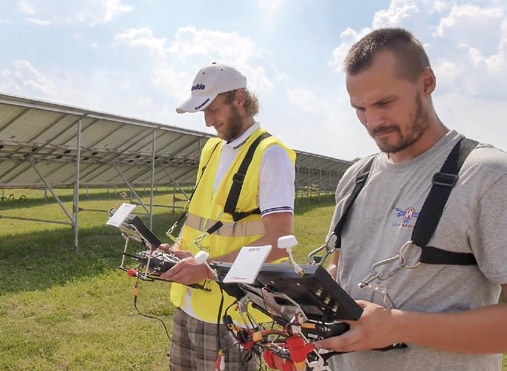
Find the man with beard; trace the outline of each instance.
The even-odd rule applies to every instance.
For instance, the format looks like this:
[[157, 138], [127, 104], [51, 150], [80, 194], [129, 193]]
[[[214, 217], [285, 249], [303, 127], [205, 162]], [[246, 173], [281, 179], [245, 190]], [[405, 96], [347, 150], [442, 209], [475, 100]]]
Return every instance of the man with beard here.
[[[340, 284], [365, 309], [359, 321], [351, 321], [349, 331], [342, 335], [316, 342], [317, 347], [345, 353], [332, 357], [333, 370], [502, 370], [502, 353], [507, 353], [507, 304], [499, 302], [500, 293], [507, 293], [507, 154], [489, 145], [473, 143], [457, 177], [439, 171], [455, 145], [469, 142], [463, 135], [447, 128], [437, 115], [432, 102], [436, 79], [423, 46], [409, 31], [398, 28], [385, 28], [372, 31], [352, 46], [344, 61], [347, 91], [358, 118], [382, 152], [356, 162], [341, 179], [336, 192], [336, 206], [329, 236], [337, 248], [333, 262], [328, 268]], [[430, 209], [436, 202], [428, 202], [429, 209], [423, 207], [430, 190], [441, 196], [443, 188], [451, 187], [455, 183], [447, 201], [440, 211]], [[412, 241], [423, 226], [415, 223], [425, 218], [424, 227], [441, 215], [433, 233], [422, 232], [430, 241], [417, 245]], [[372, 164], [364, 184], [357, 180], [367, 164]], [[364, 185], [354, 202], [350, 199], [357, 182]], [[348, 217], [341, 228], [334, 228], [345, 213]]]
[[[170, 371], [189, 370], [209, 371], [214, 369], [219, 351], [223, 354], [226, 370], [256, 370], [258, 360], [247, 350], [241, 350], [220, 317], [235, 300], [221, 291], [205, 264], [196, 264], [194, 257], [202, 248], [208, 252], [210, 260], [233, 262], [243, 246], [256, 246], [269, 245], [273, 247], [266, 261], [272, 262], [286, 257], [286, 251], [277, 248], [278, 237], [292, 234], [293, 224], [295, 166], [295, 153], [276, 138], [268, 134], [254, 118], [258, 112], [258, 101], [256, 96], [248, 90], [246, 77], [232, 67], [215, 63], [200, 70], [193, 81], [190, 98], [177, 108], [178, 113], [203, 111], [206, 126], [215, 128], [218, 136], [207, 141], [202, 150], [195, 189], [188, 206], [188, 213], [177, 242], [172, 246], [165, 244], [160, 248], [174, 252], [182, 260], [160, 277], [173, 282], [171, 289], [171, 300], [175, 307], [170, 363]], [[228, 313], [233, 321], [241, 322], [238, 311], [231, 308]], [[270, 320], [257, 311], [251, 310], [257, 312], [256, 321]], [[235, 199], [236, 207], [229, 211], [230, 199]], [[188, 286], [196, 284], [204, 286], [206, 290]]]

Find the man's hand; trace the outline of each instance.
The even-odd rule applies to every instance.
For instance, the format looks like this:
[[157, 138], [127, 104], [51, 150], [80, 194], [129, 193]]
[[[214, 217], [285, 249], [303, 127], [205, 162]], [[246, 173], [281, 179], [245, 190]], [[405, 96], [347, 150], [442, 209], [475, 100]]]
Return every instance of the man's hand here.
[[397, 313], [397, 310], [390, 310], [379, 305], [364, 301], [358, 300], [357, 302], [364, 310], [361, 318], [357, 321], [345, 321], [351, 326], [348, 331], [341, 335], [318, 341], [315, 344], [316, 348], [320, 348], [343, 352], [359, 351], [383, 348], [401, 342], [396, 336], [394, 329], [394, 319]]
[[202, 281], [210, 276], [208, 269], [205, 264], [198, 265], [195, 262], [194, 256], [188, 251], [176, 250], [172, 251], [178, 258], [183, 259], [177, 263], [177, 264], [167, 271], [161, 274], [160, 277], [162, 279], [187, 285], [194, 284]]
[[188, 258], [189, 257], [193, 257], [193, 254], [189, 251], [180, 249], [179, 245], [172, 245], [172, 246], [166, 243], [164, 243], [159, 245], [158, 250], [159, 250], [165, 253], [169, 253], [174, 255], [175, 256], [180, 259]]
[[173, 253], [173, 255], [175, 251], [180, 251], [180, 247], [179, 244], [175, 243], [176, 244], [171, 245], [167, 243], [163, 243], [159, 245], [158, 250], [159, 250], [165, 253]]

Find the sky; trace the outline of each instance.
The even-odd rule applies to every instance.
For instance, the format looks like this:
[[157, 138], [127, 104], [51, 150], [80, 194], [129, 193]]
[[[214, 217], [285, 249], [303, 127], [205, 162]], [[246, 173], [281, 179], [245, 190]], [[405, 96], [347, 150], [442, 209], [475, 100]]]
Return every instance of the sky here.
[[194, 76], [201, 67], [217, 62], [234, 66], [248, 77], [248, 86], [259, 98], [261, 106], [257, 119], [271, 133], [296, 150], [346, 160], [352, 160], [379, 151], [356, 117], [345, 88], [342, 60], [350, 46], [369, 31], [383, 27], [404, 27], [414, 33], [424, 44], [437, 78], [437, 86], [433, 100], [437, 113], [447, 127], [455, 129], [469, 137], [507, 150], [507, 46], [507, 0], [352, 0], [90, 0], [0, 0], [0, 93], [40, 100], [214, 134], [214, 129], [205, 127], [203, 113], [177, 114], [174, 109], [188, 97]]

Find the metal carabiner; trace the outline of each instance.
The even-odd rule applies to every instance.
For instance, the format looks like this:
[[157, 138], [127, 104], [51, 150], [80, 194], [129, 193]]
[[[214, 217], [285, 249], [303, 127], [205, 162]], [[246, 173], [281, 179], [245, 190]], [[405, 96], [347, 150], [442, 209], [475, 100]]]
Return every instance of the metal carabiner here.
[[391, 277], [399, 270], [403, 267], [401, 264], [398, 264], [391, 269], [386, 275], [381, 276], [376, 270], [376, 268], [390, 263], [395, 261], [399, 261], [400, 259], [400, 255], [398, 254], [390, 258], [382, 260], [372, 265], [371, 272], [376, 274], [378, 279], [381, 280], [386, 280]]
[[319, 259], [320, 260], [314, 259], [317, 257], [317, 253], [321, 251], [325, 248], [328, 247], [324, 244], [319, 247], [320, 248], [315, 249], [308, 254], [307, 257], [307, 262], [309, 265], [313, 265], [317, 263], [322, 264], [328, 256], [330, 254], [329, 253], [326, 249], [326, 253], [323, 258]]
[[[218, 226], [218, 228], [214, 229], [213, 228], [213, 227], [209, 228], [206, 230], [200, 235], [193, 240], [193, 244], [199, 249], [203, 251], [210, 252], [210, 248], [209, 247], [205, 247], [201, 245], [201, 241], [202, 241], [212, 233], [213, 233], [217, 230], [215, 229], [221, 228], [224, 224], [224, 223], [220, 221], [220, 216], [221, 217], [223, 213], [221, 212], [218, 217], [217, 221], [214, 226], [214, 227]], [[209, 219], [208, 218], [204, 224], [203, 222], [200, 228], [205, 229], [208, 223]], [[211, 230], [213, 231], [209, 232], [207, 232]]]
[[173, 225], [169, 228], [165, 234], [166, 234], [166, 236], [170, 238], [173, 242], [174, 243], [179, 242], [180, 238], [173, 235], [174, 230], [177, 228], [178, 224], [178, 220], [176, 221], [175, 221]]
[[205, 232], [204, 233], [200, 235], [194, 239], [193, 244], [200, 250], [209, 252], [209, 247], [205, 247], [201, 245], [201, 241], [208, 236], [209, 236], [209, 233]]
[[363, 288], [367, 286], [376, 279], [381, 280], [386, 280], [395, 274], [401, 267], [398, 263], [387, 275], [381, 276], [379, 272], [375, 269], [377, 268], [395, 261], [399, 261], [399, 255], [379, 261], [373, 264], [370, 270], [370, 274], [357, 285], [361, 288]]
[[418, 247], [418, 246], [414, 244], [412, 240], [408, 240], [400, 249], [399, 258], [401, 268], [412, 269], [416, 268], [417, 267], [421, 264], [418, 260], [415, 264], [409, 265], [408, 265], [407, 261], [405, 258], [405, 256], [409, 247]]
[[[404, 243], [400, 249], [400, 253], [394, 256], [377, 262], [373, 264], [371, 268], [370, 273], [367, 277], [358, 284], [359, 287], [362, 288], [369, 285], [373, 280], [377, 279], [380, 281], [384, 281], [390, 278], [400, 270], [405, 268], [408, 269], [413, 269], [419, 266], [420, 262], [410, 265], [408, 263], [406, 256], [408, 249], [413, 246], [417, 246], [411, 240]], [[378, 267], [391, 263], [397, 261], [399, 262], [386, 274], [381, 275], [377, 270]]]
[[312, 265], [316, 263], [315, 259], [314, 261], [314, 256], [316, 256], [316, 254], [326, 248], [326, 252], [324, 256], [320, 261], [319, 264], [321, 265], [327, 258], [330, 255], [336, 250], [334, 246], [332, 248], [329, 244], [330, 240], [331, 240], [332, 236], [335, 236], [334, 232], [329, 235], [324, 244], [310, 252], [307, 256], [307, 261], [309, 265]]
[[361, 281], [358, 285], [359, 288], [363, 288], [367, 286], [373, 281], [378, 278], [378, 273], [376, 272], [372, 273], [370, 273], [366, 278]]
[[178, 225], [181, 221], [185, 221], [188, 216], [188, 212], [187, 212], [189, 201], [186, 202], [183, 212], [181, 215], [172, 225], [166, 232], [166, 236], [170, 238], [174, 243], [178, 243], [179, 244], [181, 240], [181, 238], [173, 235], [174, 230], [176, 229]]

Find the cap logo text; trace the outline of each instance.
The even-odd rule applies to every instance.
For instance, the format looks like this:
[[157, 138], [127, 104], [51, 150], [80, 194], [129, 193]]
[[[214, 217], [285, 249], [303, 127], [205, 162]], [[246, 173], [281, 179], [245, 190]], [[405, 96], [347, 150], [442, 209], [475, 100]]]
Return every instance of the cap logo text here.
[[198, 90], [203, 90], [205, 89], [205, 85], [203, 84], [195, 84], [197, 85], [193, 85], [191, 89], [191, 91]]

